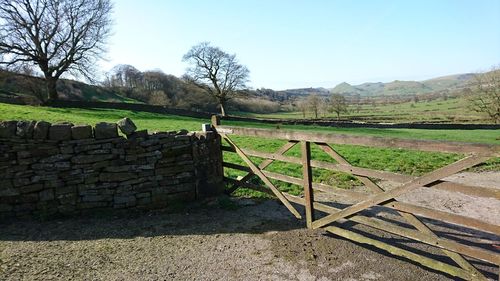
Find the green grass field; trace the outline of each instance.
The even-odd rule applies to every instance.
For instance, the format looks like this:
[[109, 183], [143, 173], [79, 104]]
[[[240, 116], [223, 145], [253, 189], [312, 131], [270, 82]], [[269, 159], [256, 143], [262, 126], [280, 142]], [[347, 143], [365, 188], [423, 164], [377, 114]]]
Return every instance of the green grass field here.
[[[469, 107], [466, 99], [462, 97], [450, 98], [446, 100], [441, 99], [429, 101], [408, 102], [397, 104], [375, 105], [377, 106], [367, 105], [363, 105], [358, 108], [354, 106], [349, 106], [349, 113], [341, 115], [341, 118], [368, 120], [374, 122], [436, 122], [477, 123], [487, 123], [491, 122], [486, 115], [472, 111]], [[251, 117], [277, 119], [304, 119], [302, 112], [282, 112], [267, 114], [256, 114], [244, 112], [230, 112], [236, 115]], [[322, 112], [319, 117], [324, 118], [336, 118], [336, 115], [329, 113], [324, 114]], [[305, 118], [314, 118], [313, 113], [307, 112]]]
[[[55, 108], [13, 105], [0, 103], [0, 120], [45, 120], [51, 122], [59, 122], [68, 121], [77, 124], [93, 124], [104, 121], [109, 122], [115, 122], [124, 117], [129, 117], [135, 122], [139, 129], [147, 129], [151, 131], [171, 131], [183, 129], [192, 130], [200, 130], [202, 123], [209, 123], [208, 119], [193, 118], [123, 110], [97, 109]], [[395, 149], [375, 148], [346, 145], [335, 145], [335, 149], [354, 165], [362, 167], [413, 175], [420, 175], [459, 159], [459, 155]], [[492, 130], [442, 130], [396, 129], [330, 128], [326, 127], [285, 125], [279, 126], [281, 130], [300, 130], [314, 132], [325, 132], [397, 138], [442, 140], [462, 142], [475, 142], [500, 145], [500, 132]], [[343, 188], [349, 188], [360, 183], [353, 177], [345, 173], [333, 172], [321, 169], [313, 169], [314, 180]], [[274, 152], [286, 141], [248, 137], [242, 137], [234, 136], [233, 140], [242, 147], [267, 152]], [[301, 166], [277, 161], [269, 166], [268, 170], [285, 174], [296, 177], [301, 177]], [[234, 121], [228, 122], [223, 121], [223, 125], [230, 125], [276, 129], [275, 125], [247, 122]], [[336, 162], [314, 145], [312, 151], [313, 159], [332, 162]], [[276, 183], [280, 189], [295, 194], [301, 194], [301, 187], [280, 182]], [[500, 170], [500, 159], [495, 159], [479, 168], [483, 170]], [[243, 196], [266, 197], [262, 194], [240, 188], [235, 194]], [[242, 160], [235, 154], [224, 152], [225, 161], [242, 164]], [[225, 174], [232, 177], [244, 175], [244, 172], [226, 169]], [[300, 156], [300, 151], [298, 145], [285, 154], [291, 156]], [[257, 165], [262, 159], [252, 157]]]

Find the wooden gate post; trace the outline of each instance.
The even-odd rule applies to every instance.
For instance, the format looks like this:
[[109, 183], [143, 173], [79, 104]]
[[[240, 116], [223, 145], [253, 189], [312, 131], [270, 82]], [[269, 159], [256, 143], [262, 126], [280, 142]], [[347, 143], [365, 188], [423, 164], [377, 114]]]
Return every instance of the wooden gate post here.
[[212, 115], [211, 119], [211, 123], [213, 127], [215, 127], [221, 125], [221, 120], [220, 116], [216, 115]]
[[308, 228], [312, 229], [312, 223], [314, 219], [314, 208], [313, 204], [314, 200], [312, 185], [312, 171], [310, 162], [311, 160], [310, 142], [302, 141], [301, 144], [301, 151], [303, 170], [303, 179], [304, 195], [305, 203], [306, 223]]

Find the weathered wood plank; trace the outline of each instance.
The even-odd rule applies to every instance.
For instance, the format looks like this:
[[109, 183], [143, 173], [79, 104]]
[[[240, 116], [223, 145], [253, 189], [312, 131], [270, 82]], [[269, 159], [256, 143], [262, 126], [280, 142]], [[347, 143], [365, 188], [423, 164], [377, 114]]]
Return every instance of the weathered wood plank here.
[[229, 162], [224, 162], [222, 163], [223, 167], [224, 167], [233, 169], [248, 172], [252, 172], [252, 169], [248, 167], [241, 165]]
[[[462, 268], [468, 271], [472, 274], [477, 276], [479, 281], [479, 279], [486, 280], [482, 274], [473, 266], [459, 254], [445, 249], [442, 249], [443, 252], [453, 260]], [[434, 238], [439, 238], [434, 232], [415, 216], [412, 214], [399, 211], [397, 212], [409, 223], [421, 232], [426, 234]], [[349, 165], [351, 164], [346, 160], [343, 157], [327, 144], [323, 143], [316, 143], [320, 148], [333, 158], [339, 163]], [[385, 190], [368, 178], [360, 176], [356, 177], [361, 181], [374, 192], [379, 193], [384, 192]], [[396, 199], [392, 199], [393, 201], [397, 201]]]
[[[277, 151], [273, 154], [271, 155], [281, 155], [285, 153], [292, 148], [299, 142], [297, 141], [289, 141], [284, 145]], [[274, 160], [272, 159], [267, 159], [260, 163], [259, 165], [259, 169], [263, 170], [264, 169], [274, 162]], [[253, 173], [249, 173], [240, 180], [243, 181], [247, 181], [254, 175]]]
[[[403, 202], [386, 202], [379, 206], [403, 212], [416, 214], [420, 216], [453, 224], [459, 225], [494, 234], [500, 233], [500, 226], [491, 224], [477, 219], [428, 208]], [[330, 193], [358, 200], [366, 200], [369, 196], [365, 193], [342, 189], [320, 183], [313, 183], [313, 189], [319, 191]], [[262, 172], [269, 178], [286, 182], [293, 184], [300, 185], [302, 184], [302, 179], [267, 171]]]
[[229, 126], [217, 126], [217, 131], [225, 134], [229, 134], [278, 139], [293, 140], [315, 142], [337, 144], [343, 144], [367, 146], [394, 148], [403, 148], [413, 150], [454, 153], [473, 153], [490, 156], [500, 156], [500, 145], [438, 141], [430, 140], [416, 140], [363, 136], [350, 135], [327, 133], [320, 133], [316, 132], [312, 133], [305, 132], [274, 129], [273, 130], [267, 129], [248, 128]]
[[272, 191], [276, 196], [294, 216], [298, 218], [302, 218], [300, 214], [290, 203], [282, 194], [269, 180], [255, 164], [237, 147], [231, 139], [223, 134], [220, 135], [236, 150], [236, 152], [250, 168], [254, 174], [256, 174]]
[[[330, 170], [343, 172], [371, 177], [399, 182], [405, 182], [411, 180], [411, 177], [394, 173], [363, 168], [342, 164], [337, 164], [321, 161], [311, 160], [311, 166], [316, 168], [320, 168]], [[256, 151], [248, 149], [242, 149], [243, 152], [248, 155], [263, 158], [271, 159], [280, 161], [285, 162], [297, 164], [301, 165], [301, 159], [297, 157], [286, 156], [282, 155], [276, 155], [264, 152]]]
[[[442, 251], [462, 268], [467, 271], [476, 276], [477, 280], [481, 280], [485, 281], [487, 280], [472, 264], [462, 257], [459, 253], [462, 253], [462, 250], [458, 253], [447, 250], [446, 245], [441, 244], [443, 247]], [[430, 236], [430, 238], [435, 238], [434, 242], [439, 243], [439, 237], [426, 225], [415, 216], [412, 214], [401, 212], [399, 212], [402, 217], [417, 229], [421, 232], [425, 234]], [[462, 244], [456, 244], [460, 246]]]
[[464, 226], [474, 229], [498, 235], [500, 232], [500, 226], [492, 224], [473, 218], [428, 208], [407, 203], [399, 202], [389, 202], [382, 205], [400, 211], [405, 212], [432, 219], [452, 224]]
[[[311, 167], [326, 169], [328, 170], [344, 172], [352, 174], [356, 176], [375, 178], [401, 183], [405, 183], [417, 178], [417, 177], [406, 175], [357, 167], [346, 164], [337, 164], [321, 161], [311, 160]], [[472, 186], [440, 180], [425, 186], [426, 187], [454, 192], [459, 192], [466, 195], [490, 198], [494, 198], [500, 200], [500, 189], [496, 189], [476, 186]], [[241, 149], [246, 155], [292, 163], [301, 165], [301, 158], [288, 156], [272, 154], [248, 149]], [[362, 182], [366, 185], [368, 181], [362, 180]]]
[[221, 149], [222, 151], [233, 152], [235, 153], [236, 152], [233, 148], [229, 146], [221, 145]]
[[212, 115], [211, 119], [211, 123], [213, 127], [216, 127], [220, 125], [221, 124], [221, 120], [220, 116], [216, 115]]
[[384, 202], [409, 192], [421, 186], [426, 185], [450, 175], [473, 166], [484, 161], [488, 157], [474, 156], [470, 156], [453, 163], [447, 166], [443, 167], [407, 183], [390, 191], [375, 195], [370, 197], [364, 201], [355, 204], [337, 213], [329, 215], [313, 222], [313, 228], [318, 228], [324, 226], [341, 218], [345, 218], [362, 210]]
[[301, 151], [303, 170], [303, 183], [305, 203], [306, 223], [308, 228], [312, 228], [312, 223], [314, 219], [314, 211], [313, 204], [314, 200], [312, 186], [312, 171], [310, 163], [311, 159], [310, 142], [301, 142]]

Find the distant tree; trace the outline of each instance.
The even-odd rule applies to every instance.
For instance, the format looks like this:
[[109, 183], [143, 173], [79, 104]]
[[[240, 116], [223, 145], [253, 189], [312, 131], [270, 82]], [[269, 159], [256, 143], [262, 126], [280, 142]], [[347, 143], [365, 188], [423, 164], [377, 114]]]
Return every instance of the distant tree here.
[[475, 78], [470, 87], [470, 92], [468, 95], [468, 100], [469, 100], [471, 109], [477, 112], [481, 112], [487, 114], [492, 121], [496, 123], [500, 123], [500, 67], [494, 67], [491, 71], [484, 73], [476, 74]]
[[346, 113], [349, 111], [347, 110], [348, 106], [347, 101], [345, 97], [339, 94], [332, 94], [331, 98], [330, 99], [330, 111], [336, 113], [337, 117], [337, 119], [340, 119], [340, 114], [342, 113]]
[[306, 118], [306, 114], [308, 110], [308, 104], [307, 100], [303, 99], [299, 100], [298, 100], [296, 104], [297, 107], [301, 112], [304, 119]]
[[56, 84], [61, 75], [68, 73], [75, 75], [81, 75], [91, 80], [95, 71], [96, 60], [100, 58], [105, 50], [105, 43], [110, 34], [112, 5], [110, 0], [0, 0], [0, 54], [2, 58], [0, 64], [11, 66], [22, 64], [36, 65], [44, 75], [49, 99], [54, 100], [58, 98]]
[[248, 81], [249, 71], [246, 67], [238, 63], [235, 54], [230, 55], [221, 50], [220, 48], [212, 46], [208, 42], [204, 42], [192, 47], [183, 57], [183, 61], [187, 62], [191, 65], [187, 70], [185, 76], [186, 80], [192, 83], [198, 87], [204, 90], [216, 99], [219, 104], [222, 116], [226, 115], [225, 109], [227, 102], [237, 91], [245, 88]]
[[325, 117], [326, 117], [327, 113], [329, 112], [330, 108], [329, 104], [330, 102], [328, 98], [320, 98], [319, 109], [320, 116]]
[[131, 65], [125, 64], [120, 64], [113, 67], [107, 74], [110, 84], [114, 87], [123, 87], [131, 89], [139, 86], [143, 78], [143, 74], [138, 69]]
[[149, 96], [149, 104], [156, 105], [166, 106], [171, 105], [171, 102], [167, 95], [162, 91], [160, 90], [156, 90], [152, 92], [151, 92]]
[[314, 115], [316, 119], [318, 118], [318, 114], [321, 100], [320, 99], [317, 94], [312, 94], [308, 96], [307, 100], [307, 104], [310, 111], [313, 112]]

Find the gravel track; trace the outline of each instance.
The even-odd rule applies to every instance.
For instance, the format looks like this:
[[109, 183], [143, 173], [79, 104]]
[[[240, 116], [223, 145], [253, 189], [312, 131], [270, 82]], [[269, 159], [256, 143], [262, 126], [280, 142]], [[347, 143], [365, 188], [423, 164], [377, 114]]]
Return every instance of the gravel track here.
[[[222, 204], [216, 200], [189, 205], [180, 212], [170, 213], [161, 211], [149, 212], [103, 214], [99, 216], [43, 221], [20, 221], [0, 224], [0, 280], [350, 280], [453, 280], [450, 276], [430, 270], [408, 261], [369, 247], [356, 244], [318, 230], [313, 231], [304, 229], [304, 221], [297, 220], [278, 202], [269, 200], [257, 202], [246, 199], [231, 199], [234, 204], [228, 204]], [[490, 279], [494, 279], [498, 268], [484, 267]], [[411, 243], [400, 240], [404, 246], [412, 246]]]

